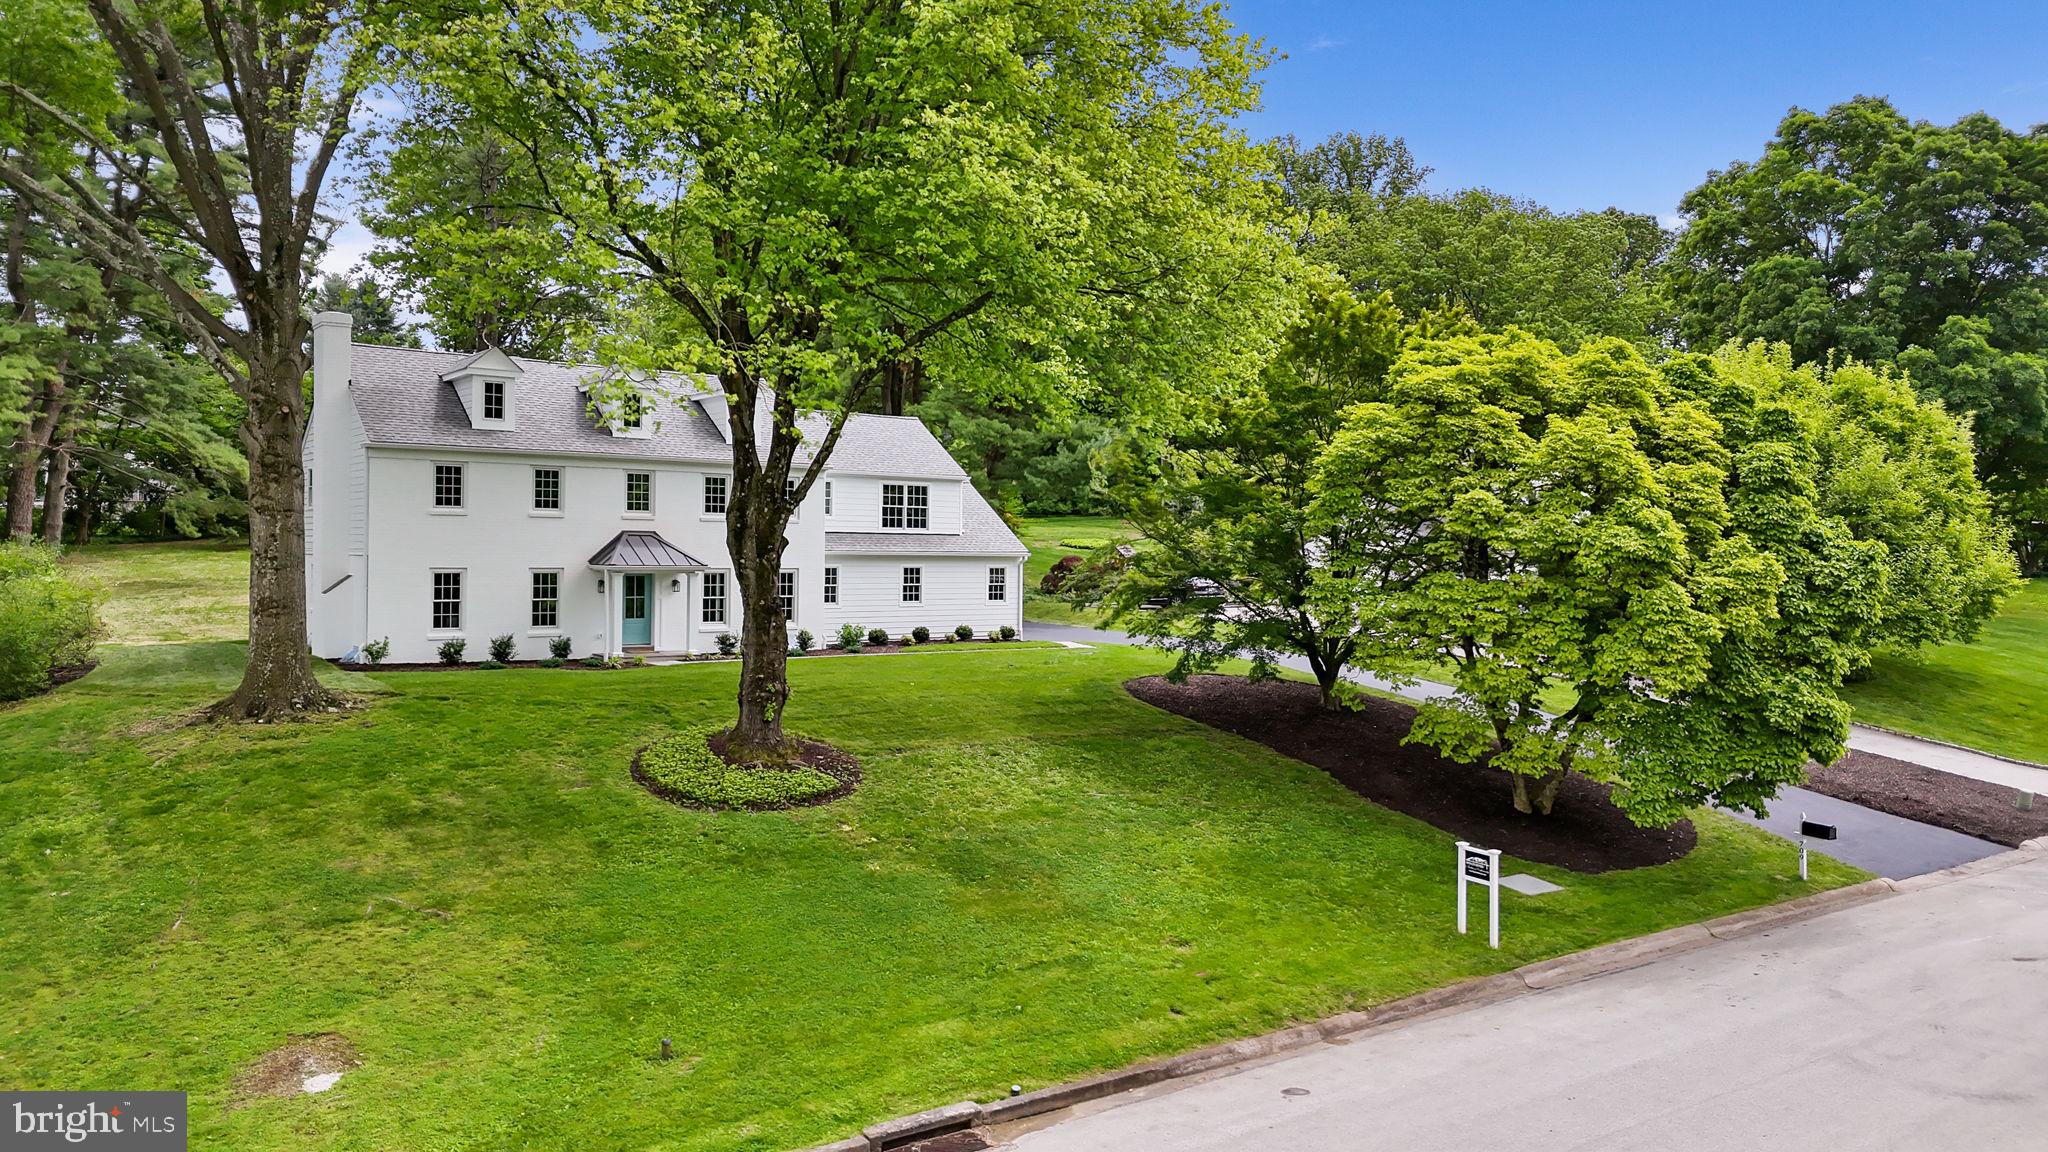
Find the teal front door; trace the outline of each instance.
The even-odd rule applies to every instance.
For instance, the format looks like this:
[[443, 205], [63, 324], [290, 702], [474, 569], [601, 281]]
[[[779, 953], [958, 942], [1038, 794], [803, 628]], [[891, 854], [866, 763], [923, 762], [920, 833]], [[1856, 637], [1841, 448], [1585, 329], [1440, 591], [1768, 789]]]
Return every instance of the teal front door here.
[[650, 645], [652, 633], [651, 622], [651, 575], [647, 573], [630, 573], [623, 576], [622, 613], [622, 644], [627, 645]]

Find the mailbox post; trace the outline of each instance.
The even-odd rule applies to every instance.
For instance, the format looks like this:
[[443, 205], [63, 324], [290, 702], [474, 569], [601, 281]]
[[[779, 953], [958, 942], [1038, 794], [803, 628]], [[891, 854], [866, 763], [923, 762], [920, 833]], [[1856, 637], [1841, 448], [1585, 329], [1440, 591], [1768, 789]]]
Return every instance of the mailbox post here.
[[1499, 912], [1500, 850], [1479, 848], [1463, 841], [1457, 841], [1457, 929], [1460, 934], [1467, 933], [1468, 917], [1468, 885], [1480, 884], [1488, 890], [1489, 910], [1489, 947], [1499, 948]]
[[1808, 820], [1802, 811], [1801, 818], [1800, 841], [1800, 878], [1803, 882], [1808, 879], [1808, 839], [1816, 839], [1831, 841], [1838, 839], [1838, 826]]

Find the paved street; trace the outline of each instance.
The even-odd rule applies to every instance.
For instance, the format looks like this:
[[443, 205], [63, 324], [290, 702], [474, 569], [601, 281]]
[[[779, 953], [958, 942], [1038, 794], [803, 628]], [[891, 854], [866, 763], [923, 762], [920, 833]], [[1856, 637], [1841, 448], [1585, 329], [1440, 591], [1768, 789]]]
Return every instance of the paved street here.
[[1764, 1149], [2033, 1150], [2048, 1142], [2048, 939], [2048, 855], [2014, 867], [1901, 895], [1668, 958], [1643, 968], [1314, 1047], [1260, 1065], [1121, 1097], [1014, 1138], [1016, 1152], [1219, 1152], [1514, 1149], [1518, 1152], [1660, 1149], [1675, 1152]]
[[[1798, 788], [1786, 788], [1772, 807], [1771, 815], [1761, 820], [1740, 812], [1734, 815], [1784, 836], [1796, 835], [1802, 813], [1816, 820], [1838, 825], [1841, 839], [1815, 849], [1880, 876], [1903, 879], [2003, 852], [2001, 845], [1936, 826], [1913, 821]], [[2020, 766], [1983, 754], [1859, 727], [1851, 735], [1852, 746], [1943, 770], [2008, 783], [2029, 781], [2028, 773], [2048, 778], [2048, 771]], [[1028, 623], [1025, 632], [1028, 637], [1082, 643], [1132, 643], [1126, 633], [1073, 626]], [[1353, 680], [1420, 700], [1449, 692], [1447, 686], [1427, 681], [1397, 688], [1365, 673], [1353, 673]], [[1282, 663], [1306, 671], [1306, 662], [1294, 657]], [[2048, 779], [2043, 780], [2039, 790], [2048, 794]]]

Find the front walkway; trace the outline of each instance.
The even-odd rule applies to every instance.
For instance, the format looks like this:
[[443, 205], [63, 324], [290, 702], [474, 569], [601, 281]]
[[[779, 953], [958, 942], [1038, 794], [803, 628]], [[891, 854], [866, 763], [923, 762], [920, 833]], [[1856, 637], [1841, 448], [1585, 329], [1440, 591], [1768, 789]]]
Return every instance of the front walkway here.
[[[1839, 826], [1841, 839], [1815, 849], [1883, 877], [1903, 879], [2003, 852], [2003, 846], [1957, 832], [1866, 808], [1801, 788], [1783, 789], [1767, 818], [1759, 819], [1741, 812], [1732, 815], [1785, 837], [1796, 836], [1801, 815]], [[1994, 780], [1978, 773], [1996, 770], [2037, 773], [2044, 778], [2036, 790], [2048, 795], [2048, 769], [2028, 768], [1979, 753], [1856, 726], [1852, 732], [1850, 746], [1942, 770]], [[1088, 643], [1133, 644], [1133, 638], [1122, 632], [1026, 621], [1025, 638]], [[1397, 687], [1367, 673], [1350, 672], [1347, 677], [1364, 686], [1421, 700], [1450, 694], [1449, 686], [1429, 681]], [[1305, 672], [1306, 660], [1286, 656], [1281, 664]], [[1868, 737], [1882, 738], [1885, 747], [1872, 747], [1861, 741]], [[1967, 772], [1950, 765], [1961, 763], [1977, 770]]]
[[1119, 1152], [1133, 1148], [1201, 1152], [1516, 1149], [1522, 1152], [1658, 1149], [1686, 1152], [1762, 1149], [2035, 1149], [2048, 1129], [2048, 978], [2048, 855], [2012, 867], [1902, 894], [1659, 960], [1645, 967], [1320, 1045], [1266, 1063], [1106, 1100], [1014, 1141], [1016, 1152]]

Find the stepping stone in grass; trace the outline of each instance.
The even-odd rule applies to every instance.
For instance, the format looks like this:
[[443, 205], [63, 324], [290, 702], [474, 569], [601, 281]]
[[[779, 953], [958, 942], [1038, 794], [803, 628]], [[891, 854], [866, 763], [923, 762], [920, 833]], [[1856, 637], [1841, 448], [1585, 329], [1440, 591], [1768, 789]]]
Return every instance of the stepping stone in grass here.
[[1522, 894], [1534, 896], [1561, 891], [1563, 887], [1530, 874], [1519, 873], [1503, 876], [1500, 882], [1503, 887]]

